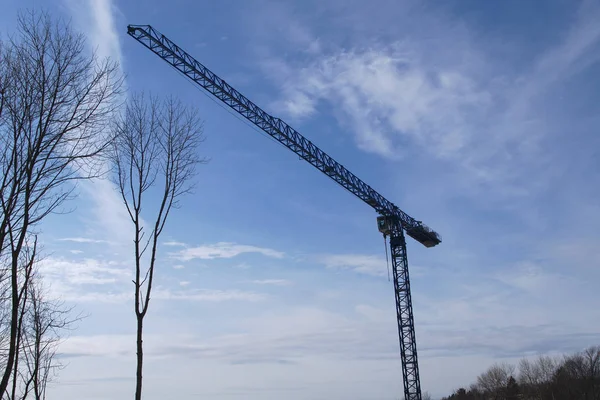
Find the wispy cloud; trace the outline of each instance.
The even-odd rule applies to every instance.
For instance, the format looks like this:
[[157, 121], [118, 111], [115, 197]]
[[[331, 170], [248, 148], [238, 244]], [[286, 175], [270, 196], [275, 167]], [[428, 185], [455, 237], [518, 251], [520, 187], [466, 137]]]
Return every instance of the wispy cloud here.
[[[239, 333], [205, 336], [168, 332], [166, 336], [151, 334], [147, 338], [149, 356], [174, 358], [195, 356], [200, 358], [237, 364], [241, 361], [268, 362], [275, 360], [297, 361], [325, 354], [329, 360], [376, 360], [380, 362], [399, 359], [396, 327], [394, 320], [386, 311], [372, 306], [359, 305], [352, 317], [314, 308], [291, 308], [284, 314], [267, 313], [244, 320], [236, 327]], [[557, 349], [579, 349], [579, 344], [583, 337], [599, 339], [600, 334], [591, 332], [572, 332], [564, 326], [531, 324], [527, 325], [510, 325], [501, 327], [485, 326], [470, 328], [463, 327], [446, 329], [428, 326], [419, 330], [421, 351], [426, 361], [459, 354], [464, 355], [492, 355], [502, 357], [514, 357]], [[65, 355], [116, 355], [132, 351], [130, 344], [122, 346], [121, 341], [131, 342], [121, 335], [104, 335], [96, 343], [114, 342], [115, 346], [84, 346], [85, 342], [100, 338], [96, 336], [68, 338], [61, 350]]]
[[541, 55], [536, 61], [529, 76], [518, 83], [524, 85], [520, 91], [521, 97], [517, 99], [512, 108], [517, 109], [526, 108], [525, 101], [533, 96], [542, 95], [545, 89], [556, 82], [569, 79], [572, 75], [580, 72], [600, 59], [600, 26], [596, 23], [600, 15], [600, 7], [597, 2], [584, 0], [575, 14], [570, 28], [557, 44]]
[[[368, 345], [370, 340], [364, 329], [373, 332], [366, 320], [358, 323], [338, 314], [312, 308], [294, 308], [283, 314], [267, 313], [261, 316], [241, 320], [236, 329], [243, 333], [229, 334], [221, 334], [211, 337], [205, 337], [177, 333], [168, 340], [156, 335], [147, 336], [148, 347], [147, 352], [150, 356], [165, 356], [174, 357], [194, 355], [235, 363], [241, 360], [267, 360], [300, 358], [316, 354], [326, 354], [346, 358], [360, 357], [356, 350], [363, 354], [373, 351], [373, 346]], [[122, 353], [131, 351], [129, 335], [99, 335], [90, 337], [82, 336], [69, 338], [61, 348], [61, 353], [68, 355], [111, 355], [116, 356]], [[388, 347], [395, 353], [395, 340], [378, 346], [378, 355]], [[97, 344], [89, 347], [84, 343], [95, 339]], [[375, 327], [375, 331], [382, 333], [380, 327]], [[107, 344], [114, 341], [114, 347]]]
[[333, 254], [329, 255], [324, 255], [317, 257], [318, 261], [325, 265], [327, 268], [338, 269], [346, 269], [365, 274], [377, 276], [383, 276], [387, 274], [387, 267], [386, 260], [379, 256], [359, 254]]
[[92, 335], [88, 336], [72, 336], [68, 338], [61, 344], [59, 354], [62, 356], [111, 356], [115, 357], [122, 355], [131, 354], [133, 350], [131, 344], [134, 339], [134, 335]]
[[[89, 49], [95, 52], [100, 59], [109, 58], [119, 64], [122, 74], [123, 68], [123, 59], [117, 26], [116, 15], [120, 12], [112, 0], [86, 0], [82, 1], [64, 0], [77, 28], [86, 35]], [[88, 228], [111, 240], [111, 244], [124, 245], [131, 243], [133, 228], [121, 199], [117, 193], [113, 184], [107, 179], [95, 179], [81, 183], [82, 187], [93, 203], [93, 220], [89, 222]]]
[[[327, 32], [332, 43], [314, 53], [312, 57], [280, 58], [273, 55], [263, 58], [262, 65], [279, 84], [283, 95], [274, 105], [276, 109], [295, 119], [313, 116], [323, 104], [332, 105], [327, 110], [335, 116], [344, 129], [354, 133], [357, 145], [363, 150], [394, 159], [407, 153], [407, 144], [420, 146], [422, 150], [443, 158], [456, 158], [461, 156], [472, 140], [476, 125], [471, 116], [482, 116], [496, 102], [487, 80], [481, 69], [490, 67], [467, 30], [458, 29], [436, 12], [424, 14], [406, 4], [388, 8], [404, 7], [399, 23], [391, 25], [392, 34], [379, 26], [365, 21], [374, 20], [363, 15], [377, 12], [363, 10], [359, 7], [347, 7], [342, 11], [339, 2], [328, 10], [336, 22], [344, 21], [344, 29], [351, 35], [361, 36], [364, 29], [371, 29], [367, 39], [357, 40], [351, 44], [335, 32]], [[311, 43], [320, 35], [304, 27], [303, 43]], [[429, 28], [424, 28], [425, 35], [406, 30], [418, 20]], [[288, 32], [288, 41], [294, 41], [297, 35]], [[395, 37], [394, 41], [387, 40], [388, 36]], [[398, 40], [408, 34], [410, 38]], [[348, 13], [363, 13], [354, 16]]]
[[[129, 284], [133, 275], [131, 270], [116, 262], [104, 262], [93, 259], [86, 259], [79, 261], [55, 258], [47, 258], [42, 261], [40, 268], [50, 288], [53, 295], [64, 300], [79, 303], [122, 303], [130, 300], [133, 293]], [[164, 288], [159, 286], [153, 289], [153, 300], [172, 301], [213, 302], [235, 301], [258, 302], [268, 298], [264, 293], [231, 289], [186, 289], [192, 283], [188, 281], [179, 281], [177, 285], [183, 289]]]
[[[582, 304], [593, 304], [598, 301], [593, 282], [584, 277], [555, 270], [551, 265], [523, 260], [488, 272], [472, 268], [454, 268], [448, 271], [439, 270], [437, 274], [429, 276], [426, 285], [444, 288], [442, 293], [435, 292], [425, 293], [415, 292], [415, 305], [419, 305], [421, 322], [426, 330], [444, 330], [448, 332], [473, 330], [473, 340], [479, 340], [475, 336], [481, 334], [481, 330], [505, 329], [514, 330], [544, 326], [543, 338], [541, 333], [535, 337], [540, 342], [551, 342], [569, 334], [573, 335], [570, 345], [576, 345], [587, 334], [597, 330], [600, 312], [594, 309], [588, 309], [584, 312], [578, 312]], [[501, 341], [493, 345], [501, 349]], [[526, 342], [533, 347], [535, 341]], [[451, 281], [451, 285], [442, 283]], [[558, 297], [556, 293], [565, 294]]]
[[251, 281], [251, 283], [261, 285], [268, 285], [283, 286], [287, 286], [292, 284], [292, 282], [288, 280], [284, 279], [266, 279], [262, 280], [255, 280]]
[[80, 261], [76, 261], [58, 258], [48, 258], [41, 261], [43, 274], [52, 282], [57, 281], [75, 285], [94, 284], [107, 284], [129, 279], [132, 273], [129, 269], [114, 265], [114, 263], [103, 262], [93, 259], [85, 259]]
[[167, 246], [178, 247], [185, 247], [186, 245], [185, 243], [176, 241], [166, 241], [168, 242], [163, 242], [163, 245]]
[[[314, 117], [321, 108], [334, 115], [344, 130], [352, 132], [358, 148], [388, 158], [393, 158], [422, 153], [441, 161], [451, 163], [461, 169], [460, 176], [465, 182], [454, 182], [454, 186], [471, 189], [474, 182], [505, 196], [522, 195], [548, 187], [554, 172], [546, 148], [555, 138], [557, 132], [570, 129], [570, 124], [546, 112], [550, 105], [556, 105], [555, 97], [549, 96], [559, 83], [590, 66], [600, 57], [600, 29], [595, 22], [600, 14], [600, 8], [592, 2], [584, 2], [564, 40], [540, 53], [529, 66], [517, 70], [499, 68], [506, 65], [505, 60], [498, 60], [488, 51], [489, 44], [474, 32], [464, 29], [452, 19], [435, 12], [433, 17], [419, 14], [417, 9], [409, 9], [395, 26], [415, 25], [416, 21], [425, 23], [428, 28], [405, 32], [402, 27], [388, 37], [403, 37], [392, 42], [381, 40], [381, 28], [370, 26], [372, 39], [350, 45], [340, 39], [336, 46], [330, 46], [316, 57], [280, 58], [270, 55], [262, 65], [276, 81], [282, 94], [274, 108], [292, 118]], [[344, 26], [352, 34], [358, 33], [365, 23], [356, 26]]]
[[71, 237], [69, 238], [62, 238], [57, 240], [62, 241], [66, 241], [80, 243], [109, 243], [109, 241], [100, 239], [96, 239], [79, 237]]
[[69, 0], [63, 0], [73, 16], [77, 28], [85, 32], [88, 38], [90, 47], [96, 51], [99, 57], [103, 58], [108, 57], [120, 63], [122, 59], [122, 53], [114, 15], [118, 11], [112, 0], [85, 0], [81, 1]]
[[170, 300], [193, 301], [213, 302], [234, 301], [240, 301], [255, 302], [264, 300], [267, 296], [263, 294], [248, 291], [232, 290], [223, 290], [203, 289], [174, 291], [170, 290], [158, 289], [153, 292], [153, 298], [159, 300]]
[[133, 225], [124, 205], [122, 200], [118, 194], [113, 183], [106, 179], [95, 179], [85, 183], [81, 186], [85, 191], [85, 193], [92, 203], [91, 211], [92, 215], [92, 220], [88, 222], [88, 228], [94, 231], [96, 235], [110, 238], [104, 242], [117, 246], [128, 246], [132, 243], [134, 230]]
[[189, 261], [195, 259], [207, 259], [232, 258], [245, 253], [257, 253], [268, 257], [279, 258], [283, 258], [285, 253], [276, 250], [249, 245], [242, 245], [234, 243], [224, 242], [219, 242], [219, 243], [187, 248], [175, 253], [171, 253], [171, 256], [182, 261]]
[[115, 291], [95, 291], [67, 288], [58, 286], [59, 291], [56, 290], [56, 284], [53, 284], [52, 288], [60, 299], [78, 304], [88, 303], [93, 304], [121, 304], [133, 300], [133, 292], [121, 291], [113, 292]]
[[466, 110], [478, 110], [481, 114], [491, 103], [490, 95], [482, 89], [465, 73], [453, 70], [430, 71], [413, 48], [404, 43], [397, 43], [390, 46], [365, 50], [350, 50], [325, 57], [293, 74], [298, 78], [286, 81], [283, 88], [289, 97], [282, 101], [286, 111], [294, 117], [306, 117], [315, 112], [317, 102], [324, 100], [341, 107], [341, 118], [350, 119], [346, 125], [354, 130], [358, 146], [365, 150], [388, 157], [394, 157], [402, 152], [402, 138], [418, 143], [441, 157], [450, 157], [460, 153], [470, 140], [467, 135], [473, 130], [464, 131]]
[[355, 311], [370, 320], [374, 322], [380, 322], [378, 323], [389, 321], [389, 315], [383, 310], [379, 308], [364, 304], [360, 304], [355, 307]]
[[546, 271], [538, 264], [530, 261], [517, 263], [513, 268], [503, 270], [502, 272], [496, 274], [496, 279], [508, 285], [525, 292], [530, 293], [534, 293], [547, 290], [551, 288], [556, 288], [562, 284], [566, 288], [571, 282], [570, 277], [559, 274]]
[[52, 295], [63, 300], [78, 303], [88, 302], [107, 303], [119, 303], [131, 298], [131, 293], [125, 289], [132, 278], [132, 271], [119, 263], [88, 258], [77, 260], [50, 257], [43, 259], [40, 263], [40, 270], [45, 282], [48, 283]]
[[[250, 291], [201, 289], [193, 290], [175, 290], [157, 289], [153, 291], [152, 299], [156, 301], [170, 301], [203, 302], [218, 303], [231, 301], [254, 302], [264, 301], [268, 296], [264, 294]], [[114, 291], [110, 290], [105, 291], [89, 290], [85, 290], [54, 282], [51, 283], [52, 292], [60, 299], [76, 303], [119, 304], [129, 302], [133, 297], [133, 292], [122, 289]], [[182, 287], [187, 287], [190, 282], [185, 281], [178, 283]]]

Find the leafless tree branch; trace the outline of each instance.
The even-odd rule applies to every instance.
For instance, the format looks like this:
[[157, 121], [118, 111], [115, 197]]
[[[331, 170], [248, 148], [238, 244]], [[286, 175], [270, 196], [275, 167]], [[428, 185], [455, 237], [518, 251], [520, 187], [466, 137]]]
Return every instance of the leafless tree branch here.
[[23, 300], [29, 296], [26, 278], [20, 277], [19, 270], [23, 258], [31, 248], [26, 241], [31, 238], [36, 225], [74, 195], [75, 182], [101, 175], [101, 157], [109, 148], [111, 140], [107, 126], [119, 104], [122, 79], [117, 64], [109, 60], [102, 60], [85, 52], [85, 38], [71, 29], [70, 25], [60, 20], [55, 21], [45, 12], [27, 11], [19, 14], [16, 34], [0, 46], [0, 166], [2, 174], [0, 180], [0, 259], [7, 262], [0, 276], [10, 282], [10, 328], [7, 353], [2, 366], [2, 378], [0, 382], [0, 398], [6, 394], [11, 376], [18, 370], [20, 335]]
[[[115, 183], [134, 227], [135, 293], [135, 310], [137, 325], [137, 335], [136, 400], [140, 400], [142, 391], [143, 349], [143, 322], [149, 307], [157, 254], [158, 239], [165, 227], [169, 214], [181, 196], [190, 192], [197, 165], [207, 161], [198, 156], [198, 148], [203, 139], [203, 125], [198, 113], [172, 98], [161, 101], [154, 97], [137, 94], [131, 97], [121, 118], [117, 119], [113, 128], [114, 135], [112, 161]], [[148, 237], [144, 240], [144, 221], [142, 217], [142, 210], [145, 215], [151, 215], [153, 222]], [[151, 252], [144, 268], [144, 255], [149, 248]], [[147, 211], [153, 204], [155, 209], [152, 213]], [[158, 198], [157, 204], [151, 201]]]

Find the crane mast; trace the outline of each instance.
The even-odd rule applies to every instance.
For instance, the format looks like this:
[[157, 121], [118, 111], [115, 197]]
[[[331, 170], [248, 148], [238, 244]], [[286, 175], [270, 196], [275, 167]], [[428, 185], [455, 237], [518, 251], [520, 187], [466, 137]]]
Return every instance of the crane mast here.
[[280, 119], [272, 116], [263, 110], [165, 36], [149, 25], [128, 25], [127, 33], [162, 59], [276, 140], [372, 207], [380, 215], [377, 219], [378, 229], [385, 237], [389, 237], [394, 283], [398, 327], [401, 355], [405, 400], [421, 400], [421, 393], [409, 274], [406, 248], [405, 233], [426, 247], [433, 247], [441, 242], [441, 236], [421, 222], [416, 220], [404, 212], [290, 126]]

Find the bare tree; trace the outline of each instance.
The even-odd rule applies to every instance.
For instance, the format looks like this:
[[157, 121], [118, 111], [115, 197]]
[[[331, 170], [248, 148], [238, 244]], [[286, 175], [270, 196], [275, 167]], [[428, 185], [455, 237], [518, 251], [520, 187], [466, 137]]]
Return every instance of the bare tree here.
[[536, 385], [549, 382], [551, 381], [557, 367], [558, 361], [551, 357], [546, 355], [540, 355], [539, 357], [533, 360], [526, 359], [522, 359], [519, 364], [519, 380], [524, 384]]
[[514, 373], [515, 367], [512, 365], [504, 363], [496, 363], [490, 367], [487, 371], [477, 377], [477, 386], [484, 392], [488, 393], [493, 396], [494, 399], [500, 399], [504, 395], [504, 391], [508, 384], [510, 379]]
[[586, 376], [588, 392], [589, 392], [590, 398], [595, 400], [600, 399], [600, 346], [594, 346], [587, 349], [583, 352], [587, 372]]
[[[0, 72], [2, 72], [0, 75], [0, 128], [5, 122], [5, 118], [3, 118], [4, 102], [5, 104], [6, 96], [5, 96], [9, 80], [9, 76], [4, 72], [7, 72], [6, 65], [6, 58], [4, 55], [4, 45], [1, 39], [0, 42]], [[0, 250], [1, 253], [1, 247]]]
[[535, 400], [600, 400], [600, 346], [592, 346], [579, 353], [558, 358], [543, 355], [533, 360], [524, 359], [519, 362], [519, 385], [513, 378], [514, 367], [506, 364], [496, 364], [478, 377], [476, 384], [471, 385], [468, 391], [461, 388], [442, 400], [481, 400], [500, 399], [505, 400], [512, 399]]
[[63, 366], [55, 357], [57, 350], [66, 330], [71, 328], [74, 323], [80, 319], [80, 315], [72, 316], [72, 308], [67, 308], [62, 301], [50, 298], [39, 275], [35, 274], [33, 283], [29, 287], [30, 305], [27, 310], [22, 349], [24, 361], [24, 368], [20, 375], [23, 381], [21, 393], [24, 399], [31, 392], [35, 400], [45, 400], [47, 385]]
[[557, 360], [549, 356], [541, 355], [534, 360], [522, 359], [519, 364], [519, 382], [528, 398], [535, 399], [542, 399], [548, 390], [559, 364]]
[[24, 334], [24, 325], [26, 321], [27, 308], [30, 302], [29, 297], [34, 273], [34, 269], [38, 254], [38, 249], [37, 236], [33, 236], [32, 240], [27, 240], [20, 256], [21, 259], [19, 263], [20, 267], [17, 272], [22, 278], [23, 283], [20, 288], [18, 297], [19, 301], [18, 308], [16, 348], [13, 365], [12, 376], [12, 387], [10, 399], [16, 399], [17, 386], [20, 364], [19, 364]]
[[600, 346], [593, 346], [571, 356], [565, 357], [563, 362], [556, 371], [553, 382], [553, 393], [557, 394], [556, 398], [561, 400], [574, 398], [588, 400], [600, 400]]
[[[198, 146], [202, 140], [203, 126], [197, 112], [184, 106], [172, 98], [160, 102], [155, 98], [147, 98], [142, 95], [133, 95], [122, 116], [114, 125], [113, 165], [115, 172], [115, 181], [134, 228], [135, 296], [135, 312], [137, 324], [136, 337], [137, 358], [136, 363], [136, 384], [135, 399], [140, 400], [142, 392], [143, 348], [143, 324], [149, 305], [155, 269], [158, 239], [162, 233], [171, 210], [177, 206], [178, 199], [192, 189], [190, 182], [194, 175], [198, 164], [207, 161], [198, 156]], [[152, 212], [150, 231], [147, 237], [143, 224], [142, 209], [146, 210], [152, 198], [148, 193], [157, 185], [158, 199]], [[150, 252], [149, 257], [143, 258], [148, 248]]]
[[5, 394], [4, 399], [13, 400], [32, 398], [38, 400], [45, 399], [47, 383], [51, 381], [57, 371], [62, 368], [62, 364], [55, 356], [59, 343], [65, 332], [81, 316], [71, 317], [72, 309], [64, 306], [63, 302], [53, 299], [48, 296], [43, 284], [42, 276], [39, 272], [39, 250], [35, 236], [23, 254], [22, 266], [18, 272], [27, 276], [28, 283], [19, 308], [17, 349], [9, 384], [10, 389]]
[[10, 310], [7, 354], [3, 361], [0, 385], [0, 397], [6, 393], [18, 354], [20, 308], [27, 293], [29, 281], [26, 275], [19, 274], [22, 257], [36, 225], [73, 195], [75, 181], [93, 177], [100, 173], [98, 156], [107, 148], [109, 141], [105, 129], [110, 117], [118, 106], [119, 92], [122, 81], [118, 73], [118, 65], [108, 60], [99, 60], [95, 55], [86, 53], [84, 37], [74, 32], [68, 24], [62, 21], [53, 21], [48, 14], [31, 11], [19, 14], [17, 34], [1, 46], [0, 61], [0, 189], [0, 258], [7, 263], [0, 276], [10, 281]]

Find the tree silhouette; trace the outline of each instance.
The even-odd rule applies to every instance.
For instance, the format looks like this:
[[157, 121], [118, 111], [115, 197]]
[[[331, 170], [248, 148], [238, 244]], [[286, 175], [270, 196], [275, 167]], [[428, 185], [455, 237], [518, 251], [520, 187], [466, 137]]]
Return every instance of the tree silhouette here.
[[506, 400], [516, 400], [520, 398], [520, 390], [519, 386], [517, 382], [512, 375], [511, 377], [510, 375], [506, 388]]

